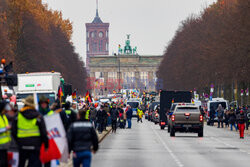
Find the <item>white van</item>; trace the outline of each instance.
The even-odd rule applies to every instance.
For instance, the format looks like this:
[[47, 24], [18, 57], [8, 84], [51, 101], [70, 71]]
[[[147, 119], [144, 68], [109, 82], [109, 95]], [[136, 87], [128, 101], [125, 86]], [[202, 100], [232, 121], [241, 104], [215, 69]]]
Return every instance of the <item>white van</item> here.
[[[217, 107], [218, 109], [219, 104], [221, 104], [223, 108], [227, 110], [229, 109], [228, 106], [228, 101], [223, 98], [213, 98], [213, 99], [208, 101], [207, 104], [207, 109], [206, 118], [209, 125], [210, 115], [210, 111], [212, 106], [216, 112]], [[217, 113], [215, 113], [215, 119], [213, 120], [217, 121]]]

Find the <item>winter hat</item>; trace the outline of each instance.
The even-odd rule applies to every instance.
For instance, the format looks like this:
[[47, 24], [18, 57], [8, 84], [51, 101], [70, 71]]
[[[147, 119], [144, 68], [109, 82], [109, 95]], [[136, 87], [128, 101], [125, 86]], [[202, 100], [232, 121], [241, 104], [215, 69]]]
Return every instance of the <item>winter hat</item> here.
[[33, 96], [29, 96], [21, 101], [23, 102], [23, 103], [28, 106], [31, 107], [35, 108], [35, 105]]
[[39, 100], [39, 104], [45, 103], [49, 104], [49, 102], [48, 98], [44, 97], [46, 96], [41, 96]]

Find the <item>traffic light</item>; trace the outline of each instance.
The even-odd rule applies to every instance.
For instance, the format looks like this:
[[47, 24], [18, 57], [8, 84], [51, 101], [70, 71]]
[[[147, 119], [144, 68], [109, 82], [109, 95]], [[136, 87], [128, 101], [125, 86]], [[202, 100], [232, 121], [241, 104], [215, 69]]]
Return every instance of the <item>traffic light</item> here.
[[18, 79], [16, 74], [9, 74], [4, 77], [4, 78], [7, 84], [7, 86], [17, 86], [18, 84]]

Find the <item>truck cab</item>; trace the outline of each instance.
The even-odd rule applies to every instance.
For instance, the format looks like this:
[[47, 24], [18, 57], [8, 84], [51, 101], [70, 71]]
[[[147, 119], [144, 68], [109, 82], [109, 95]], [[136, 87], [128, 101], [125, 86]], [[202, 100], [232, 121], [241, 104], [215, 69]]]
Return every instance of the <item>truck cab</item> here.
[[50, 105], [54, 103], [57, 97], [58, 88], [60, 85], [60, 80], [61, 74], [56, 72], [46, 72], [42, 73], [32, 73], [22, 74], [18, 74], [18, 83], [17, 92], [16, 92], [18, 108], [22, 107], [22, 103], [21, 100], [31, 95], [34, 97], [36, 106], [38, 106], [39, 99], [43, 96], [44, 96], [49, 99], [49, 103]]

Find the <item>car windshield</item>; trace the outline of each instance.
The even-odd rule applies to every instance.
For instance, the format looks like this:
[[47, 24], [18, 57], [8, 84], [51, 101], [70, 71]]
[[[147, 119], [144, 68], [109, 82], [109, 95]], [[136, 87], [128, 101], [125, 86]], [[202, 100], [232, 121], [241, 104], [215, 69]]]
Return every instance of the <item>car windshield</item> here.
[[176, 111], [177, 112], [199, 112], [199, 109], [195, 107], [178, 107]]
[[22, 101], [20, 100], [24, 99], [29, 96], [33, 96], [33, 94], [31, 93], [28, 93], [24, 94], [17, 94], [17, 101]]
[[37, 94], [38, 98], [38, 102], [42, 96], [43, 96], [49, 99], [49, 105], [52, 105], [55, 101], [55, 93], [39, 93]]
[[172, 104], [170, 111], [173, 112], [176, 106], [176, 104]]
[[160, 104], [160, 102], [153, 102], [152, 105], [152, 109], [156, 108], [154, 107]]
[[211, 110], [212, 106], [215, 111], [218, 107], [220, 103], [225, 110], [226, 108], [226, 102], [211, 102], [210, 104], [210, 108]]
[[127, 105], [130, 105], [132, 109], [133, 108], [137, 108], [139, 106], [139, 102], [127, 102]]

